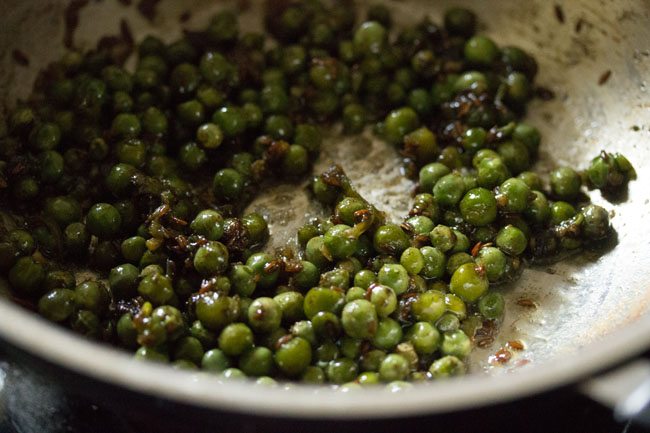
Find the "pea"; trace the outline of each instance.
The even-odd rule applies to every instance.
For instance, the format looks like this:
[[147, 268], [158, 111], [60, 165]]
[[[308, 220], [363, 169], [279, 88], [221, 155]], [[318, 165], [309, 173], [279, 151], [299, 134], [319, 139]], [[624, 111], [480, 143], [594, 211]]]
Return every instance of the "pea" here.
[[260, 377], [261, 376], [266, 376], [272, 373], [274, 366], [273, 352], [269, 349], [264, 347], [255, 347], [243, 353], [239, 359], [239, 368], [248, 376]]
[[420, 123], [417, 113], [411, 107], [404, 107], [392, 111], [387, 115], [384, 121], [384, 135], [386, 140], [394, 144], [398, 144], [401, 143], [405, 135], [417, 129]]
[[230, 323], [234, 321], [239, 314], [239, 307], [237, 302], [233, 299], [217, 292], [207, 292], [200, 296], [196, 303], [196, 316], [206, 328], [212, 331], [218, 331]]
[[450, 169], [446, 166], [438, 162], [434, 162], [426, 165], [420, 169], [419, 176], [419, 184], [420, 190], [427, 192], [432, 192], [434, 186], [437, 182], [439, 180], [450, 173]]
[[354, 34], [353, 41], [355, 52], [359, 55], [365, 55], [368, 53], [378, 54], [384, 47], [388, 37], [387, 32], [383, 25], [375, 21], [366, 21], [360, 25]]
[[222, 237], [224, 230], [224, 218], [219, 212], [212, 210], [202, 210], [190, 224], [191, 230], [197, 234], [204, 237], [208, 240], [213, 241], [217, 241]]
[[444, 355], [456, 357], [462, 359], [469, 355], [471, 348], [471, 342], [468, 336], [461, 330], [447, 332], [443, 334], [441, 346], [441, 351]]
[[526, 210], [531, 198], [531, 191], [528, 185], [522, 180], [515, 178], [510, 178], [500, 185], [497, 198], [497, 202], [501, 208], [510, 213], [520, 213]]
[[219, 349], [229, 356], [238, 356], [253, 347], [253, 333], [249, 327], [242, 323], [233, 323], [226, 326], [221, 332], [218, 339]]
[[68, 318], [73, 313], [75, 304], [75, 292], [68, 289], [55, 289], [42, 296], [38, 303], [38, 308], [39, 314], [52, 321], [57, 322], [62, 322]]
[[466, 370], [465, 364], [455, 356], [448, 355], [434, 361], [429, 368], [429, 372], [434, 379], [444, 379], [450, 377], [463, 375]]
[[523, 253], [527, 246], [528, 242], [524, 233], [518, 228], [512, 225], [507, 225], [498, 232], [496, 239], [496, 245], [507, 254], [514, 255], [519, 255]]
[[451, 292], [457, 295], [466, 302], [474, 302], [487, 291], [489, 283], [484, 271], [474, 263], [467, 263], [458, 267], [454, 272], [451, 278], [450, 285]]
[[201, 360], [201, 368], [206, 371], [216, 373], [222, 373], [231, 366], [230, 361], [226, 355], [222, 350], [218, 349], [212, 349], [205, 352]]
[[353, 338], [364, 339], [368, 339], [373, 337], [377, 329], [378, 323], [377, 313], [374, 304], [366, 300], [356, 300], [346, 304], [342, 311], [342, 317], [341, 322], [347, 335]]
[[476, 226], [484, 226], [490, 224], [496, 219], [497, 211], [497, 201], [492, 192], [484, 188], [475, 188], [470, 190], [465, 194], [460, 202], [460, 210], [464, 220]]
[[194, 257], [193, 266], [201, 275], [206, 277], [215, 275], [223, 272], [227, 269], [229, 256], [226, 246], [217, 241], [211, 241], [198, 249]]
[[374, 234], [373, 243], [376, 250], [382, 253], [389, 254], [401, 254], [405, 249], [409, 247], [410, 242], [408, 236], [399, 226], [393, 224], [389, 224], [378, 227]]
[[345, 298], [343, 293], [337, 290], [333, 289], [319, 287], [315, 287], [308, 291], [305, 296], [304, 305], [304, 312], [307, 318], [310, 319], [321, 311], [325, 311], [338, 313], [343, 309]]
[[261, 297], [254, 300], [248, 308], [248, 322], [252, 329], [257, 332], [268, 333], [280, 327], [283, 312], [279, 304], [274, 299], [266, 297]]
[[487, 66], [495, 61], [499, 53], [498, 47], [496, 45], [492, 40], [484, 36], [474, 36], [465, 42], [464, 51], [465, 59], [470, 63], [483, 66]]
[[378, 278], [377, 279], [379, 283], [387, 286], [393, 289], [398, 296], [403, 293], [408, 289], [409, 281], [408, 273], [402, 265], [396, 264], [387, 264], [382, 266], [378, 274]]
[[36, 294], [39, 292], [41, 284], [45, 278], [45, 270], [43, 266], [32, 258], [33, 257], [22, 257], [17, 260], [9, 272], [9, 281], [12, 287], [21, 294], [28, 296]]
[[387, 317], [379, 320], [375, 334], [372, 340], [372, 344], [379, 349], [387, 350], [391, 350], [396, 347], [402, 339], [403, 334], [401, 326], [397, 321], [389, 317]]
[[382, 381], [388, 382], [405, 379], [410, 370], [408, 362], [403, 356], [396, 354], [389, 354], [382, 362], [379, 369], [379, 375]]
[[441, 278], [444, 274], [447, 260], [444, 253], [439, 249], [435, 247], [426, 246], [419, 249], [424, 259], [424, 265], [420, 274], [422, 277], [431, 279], [436, 278]]
[[476, 27], [476, 17], [474, 13], [467, 9], [455, 7], [447, 10], [444, 15], [444, 24], [445, 28], [450, 34], [465, 37], [473, 35]]
[[412, 343], [415, 350], [419, 355], [429, 355], [433, 353], [437, 350], [440, 340], [440, 334], [436, 328], [429, 322], [417, 322], [409, 329], [405, 335], [405, 338]]
[[303, 374], [310, 364], [312, 359], [312, 352], [311, 345], [304, 339], [300, 337], [295, 337], [285, 342], [275, 351], [274, 360], [276, 365], [282, 373], [290, 377], [295, 377]]
[[433, 188], [433, 194], [437, 202], [444, 207], [454, 207], [460, 202], [465, 192], [465, 184], [462, 177], [459, 174], [451, 173], [440, 178], [435, 184]]
[[503, 297], [500, 293], [496, 292], [490, 292], [480, 298], [478, 305], [480, 313], [486, 318], [494, 320], [499, 319], [503, 316], [503, 311], [505, 306], [505, 302]]
[[578, 174], [572, 169], [568, 167], [561, 167], [551, 172], [550, 177], [551, 188], [554, 194], [560, 199], [569, 200], [575, 198], [580, 191], [581, 184], [581, 180]]

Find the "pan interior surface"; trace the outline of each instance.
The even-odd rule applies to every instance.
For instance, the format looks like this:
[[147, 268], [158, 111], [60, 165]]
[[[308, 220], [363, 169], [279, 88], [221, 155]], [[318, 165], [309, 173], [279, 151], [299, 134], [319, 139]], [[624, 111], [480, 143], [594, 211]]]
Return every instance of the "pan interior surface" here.
[[[540, 129], [542, 136], [540, 171], [562, 164], [583, 168], [601, 149], [623, 152], [636, 167], [640, 179], [630, 184], [628, 201], [610, 204], [597, 193], [590, 194], [593, 201], [611, 211], [618, 243], [605, 251], [585, 252], [550, 265], [530, 267], [516, 283], [503, 289], [507, 302], [504, 323], [492, 346], [474, 350], [471, 362], [474, 374], [458, 380], [415, 387], [397, 397], [379, 392], [343, 394], [329, 390], [293, 386], [291, 390], [254, 388], [248, 383], [222, 382], [216, 378], [178, 372], [132, 361], [128, 355], [81, 340], [4, 301], [0, 303], [0, 333], [6, 340], [37, 355], [80, 372], [134, 389], [201, 405], [292, 416], [350, 417], [379, 416], [441, 411], [513, 398], [576, 379], [640, 351], [650, 344], [650, 284], [646, 279], [650, 256], [645, 252], [650, 236], [643, 221], [650, 210], [650, 189], [645, 174], [650, 168], [650, 98], [647, 81], [650, 76], [650, 26], [650, 4], [647, 0], [609, 1], [578, 0], [563, 5], [561, 21], [553, 4], [541, 1], [417, 1], [385, 2], [392, 9], [396, 23], [412, 23], [427, 15], [440, 23], [443, 10], [450, 5], [468, 6], [479, 15], [481, 30], [501, 45], [518, 45], [534, 55], [540, 65], [537, 83], [552, 90], [556, 97], [549, 101], [535, 100], [530, 106], [527, 120]], [[68, 1], [0, 0], [5, 12], [0, 19], [0, 97], [9, 103], [28, 94], [37, 71], [63, 54], [63, 14]], [[413, 183], [403, 177], [398, 152], [369, 134], [345, 139], [333, 132], [314, 171], [319, 172], [332, 162], [340, 163], [365, 197], [397, 221], [407, 212]], [[195, 0], [186, 2], [161, 1], [155, 19], [150, 23], [132, 7], [127, 8], [119, 2], [92, 2], [80, 11], [80, 23], [74, 35], [77, 47], [91, 48], [102, 35], [117, 34], [121, 18], [127, 19], [137, 39], [151, 32], [170, 42], [181, 33], [178, 17], [187, 10], [193, 11], [184, 28], [201, 28], [215, 8], [249, 6], [240, 13], [243, 30], [260, 30], [261, 2], [221, 2]], [[270, 220], [272, 248], [290, 242], [297, 227], [321, 212], [302, 187], [286, 184], [276, 186], [253, 201], [249, 208], [262, 213]], [[492, 366], [488, 357], [513, 339], [524, 341], [526, 347], [504, 366]], [[31, 59], [28, 69], [14, 62], [11, 55], [17, 48]]]

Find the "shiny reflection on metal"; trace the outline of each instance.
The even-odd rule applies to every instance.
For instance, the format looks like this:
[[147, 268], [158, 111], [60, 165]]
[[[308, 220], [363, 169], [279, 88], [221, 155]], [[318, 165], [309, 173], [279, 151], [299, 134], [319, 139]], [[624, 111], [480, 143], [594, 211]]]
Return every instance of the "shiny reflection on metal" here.
[[[387, 2], [398, 22], [412, 22], [428, 14], [439, 22], [443, 9], [452, 4], [472, 7], [481, 18], [481, 30], [503, 45], [518, 44], [535, 55], [539, 62], [538, 83], [552, 90], [556, 96], [552, 101], [534, 101], [527, 117], [543, 134], [541, 170], [558, 163], [582, 167], [603, 148], [624, 152], [638, 169], [639, 180], [631, 184], [628, 201], [615, 205], [592, 193], [592, 200], [612, 210], [612, 222], [618, 234], [618, 246], [606, 252], [579, 255], [560, 263], [528, 269], [517, 284], [503, 289], [507, 299], [507, 312], [501, 332], [492, 347], [472, 353], [473, 375], [463, 379], [417, 387], [396, 397], [377, 392], [341, 393], [295, 387], [290, 391], [254, 388], [246, 383], [226, 383], [214, 389], [215, 379], [134, 363], [121, 353], [73, 337], [6, 302], [0, 302], [0, 334], [10, 342], [76, 371], [123, 385], [128, 388], [201, 405], [270, 414], [342, 417], [385, 416], [450, 410], [522, 396], [577, 379], [638, 352], [650, 344], [650, 285], [648, 281], [650, 232], [645, 228], [650, 202], [650, 182], [646, 179], [650, 164], [650, 99], [648, 92], [650, 58], [647, 43], [650, 38], [650, 2], [646, 0], [607, 1], [581, 0], [563, 3], [565, 22], [557, 22], [551, 2], [542, 1], [415, 1]], [[27, 94], [36, 70], [62, 54], [62, 14], [67, 1], [0, 0], [4, 12], [0, 19], [0, 98], [10, 101]], [[397, 151], [368, 136], [352, 138], [330, 137], [318, 168], [322, 168], [329, 159], [342, 163], [363, 194], [397, 219], [408, 206], [408, 196], [413, 185], [402, 177]], [[91, 47], [101, 34], [117, 34], [120, 18], [127, 18], [137, 36], [153, 31], [168, 41], [179, 34], [178, 16], [187, 9], [194, 11], [187, 27], [203, 25], [213, 8], [237, 5], [234, 1], [193, 0], [189, 2], [161, 2], [153, 24], [118, 2], [91, 2], [83, 11], [75, 37], [80, 47]], [[274, 240], [283, 244], [303, 221], [320, 212], [303, 189], [281, 184], [250, 205], [252, 209], [261, 209], [270, 220]], [[487, 362], [488, 356], [511, 339], [524, 340], [527, 349], [506, 367], [493, 367]], [[250, 2], [251, 8], [241, 14], [243, 29], [259, 28], [260, 2]], [[11, 50], [20, 48], [32, 61], [29, 70], [12, 62]], [[611, 74], [607, 83], [597, 83], [606, 70]], [[528, 300], [535, 308], [521, 307], [521, 299]], [[316, 392], [319, 399], [306, 397]]]

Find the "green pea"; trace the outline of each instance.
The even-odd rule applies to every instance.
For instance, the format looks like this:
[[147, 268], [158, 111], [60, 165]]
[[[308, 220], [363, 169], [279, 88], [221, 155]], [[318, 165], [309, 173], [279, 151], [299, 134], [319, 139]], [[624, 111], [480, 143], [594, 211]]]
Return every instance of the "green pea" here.
[[510, 172], [514, 174], [518, 174], [526, 170], [530, 167], [530, 155], [528, 150], [524, 144], [516, 141], [507, 141], [500, 144], [499, 145], [497, 150], [503, 162]]
[[219, 349], [229, 356], [238, 356], [253, 347], [253, 333], [249, 327], [242, 323], [231, 323], [224, 328], [221, 332], [218, 339]]
[[246, 265], [250, 267], [256, 275], [258, 279], [257, 286], [262, 289], [265, 289], [273, 286], [277, 280], [279, 275], [279, 270], [275, 269], [269, 268], [269, 264], [273, 263], [273, 257], [265, 253], [255, 253], [248, 258]]
[[450, 285], [451, 292], [459, 297], [466, 302], [474, 302], [479, 298], [487, 291], [489, 283], [484, 271], [474, 263], [467, 263], [458, 267], [454, 272], [451, 278]]
[[428, 290], [428, 291], [418, 294], [415, 300], [411, 305], [411, 312], [414, 318], [419, 321], [434, 323], [442, 316], [445, 311], [445, 302], [444, 295], [440, 292], [433, 290]]
[[377, 348], [385, 350], [392, 350], [397, 346], [402, 339], [403, 334], [401, 326], [398, 322], [393, 319], [387, 317], [379, 320], [375, 334], [372, 340], [372, 344]]
[[230, 361], [226, 355], [222, 350], [218, 349], [213, 349], [206, 351], [201, 360], [201, 368], [206, 371], [216, 373], [221, 373], [230, 367]]
[[156, 273], [144, 276], [140, 282], [137, 288], [138, 293], [146, 299], [157, 305], [162, 305], [168, 302], [173, 297], [174, 293], [171, 279], [164, 275]]
[[453, 84], [453, 90], [457, 93], [466, 91], [470, 91], [477, 94], [484, 93], [488, 90], [488, 82], [486, 77], [483, 73], [476, 71], [468, 71], [457, 77]]
[[398, 144], [403, 141], [405, 135], [413, 131], [419, 127], [420, 121], [416, 111], [409, 107], [405, 107], [391, 111], [384, 120], [384, 136], [389, 143]]
[[190, 224], [190, 229], [197, 234], [204, 237], [208, 240], [213, 241], [217, 241], [222, 237], [224, 230], [224, 219], [219, 212], [212, 210], [202, 210]]
[[569, 219], [576, 215], [576, 211], [574, 207], [569, 203], [561, 201], [557, 201], [552, 204], [550, 208], [550, 221], [552, 225], [557, 225], [564, 221]]
[[378, 321], [377, 314], [374, 304], [366, 300], [357, 300], [346, 304], [342, 311], [342, 318], [341, 322], [347, 335], [354, 338], [363, 339], [369, 339], [373, 337], [377, 329]]
[[46, 275], [43, 265], [37, 262], [32, 257], [28, 256], [19, 258], [10, 270], [9, 273], [9, 281], [12, 287], [19, 293], [23, 295], [30, 296], [36, 294], [40, 291], [40, 287]]
[[303, 374], [312, 361], [312, 348], [308, 341], [300, 337], [295, 337], [282, 343], [276, 351], [274, 355], [275, 364], [282, 373], [290, 377], [295, 377]]
[[356, 273], [354, 279], [354, 285], [363, 288], [361, 289], [366, 289], [370, 287], [372, 283], [376, 282], [376, 277], [375, 273], [370, 270], [365, 269]]
[[393, 289], [398, 296], [403, 293], [408, 289], [409, 283], [409, 276], [407, 270], [402, 265], [394, 264], [385, 264], [380, 270], [378, 274], [378, 282]]
[[225, 245], [217, 241], [210, 241], [198, 249], [193, 260], [194, 267], [202, 276], [207, 277], [215, 275], [223, 272], [227, 269], [228, 263], [228, 251]]
[[484, 226], [490, 224], [496, 219], [497, 211], [497, 201], [492, 192], [484, 188], [474, 188], [467, 192], [462, 199], [460, 203], [460, 210], [464, 220], [473, 225], [478, 226]]
[[468, 336], [462, 330], [453, 331], [444, 333], [441, 346], [441, 351], [444, 355], [453, 356], [462, 359], [468, 356], [471, 350], [471, 342]]
[[135, 359], [161, 363], [165, 363], [169, 362], [169, 358], [168, 354], [164, 352], [162, 348], [157, 348], [142, 346], [136, 351], [134, 355]]
[[89, 210], [86, 216], [86, 226], [90, 233], [100, 238], [107, 239], [111, 238], [118, 234], [121, 228], [122, 220], [121, 215], [115, 207], [106, 203], [99, 203], [92, 206]]
[[419, 186], [422, 191], [428, 192], [432, 191], [435, 184], [443, 177], [449, 174], [450, 172], [449, 168], [443, 164], [438, 162], [434, 162], [426, 165], [420, 170], [419, 175]]
[[208, 292], [201, 295], [196, 302], [196, 316], [206, 328], [212, 331], [219, 331], [225, 326], [234, 321], [239, 315], [239, 304], [236, 300], [218, 292]]
[[228, 201], [233, 201], [239, 199], [244, 189], [244, 180], [242, 174], [231, 168], [226, 168], [218, 171], [215, 175], [213, 181], [213, 192], [217, 198]]
[[274, 299], [266, 297], [261, 297], [254, 300], [249, 307], [247, 316], [248, 322], [252, 329], [257, 332], [267, 333], [271, 332], [280, 327], [280, 325], [282, 318], [282, 310], [279, 304]]
[[57, 322], [62, 322], [68, 318], [73, 313], [75, 304], [75, 292], [68, 289], [55, 289], [42, 296], [38, 303], [38, 310], [39, 314], [52, 321]]
[[434, 223], [432, 219], [426, 216], [422, 215], [416, 215], [406, 220], [405, 223], [408, 227], [412, 235], [428, 235], [434, 228]]
[[410, 370], [409, 362], [402, 356], [398, 354], [389, 354], [381, 363], [379, 370], [379, 375], [382, 381], [386, 382], [402, 380], [406, 378]]
[[319, 312], [324, 311], [338, 313], [342, 310], [345, 301], [345, 297], [343, 293], [337, 290], [333, 289], [319, 287], [315, 287], [308, 291], [304, 300], [304, 313], [309, 320]]
[[506, 270], [507, 261], [505, 256], [500, 249], [493, 247], [484, 247], [480, 249], [476, 258], [476, 263], [480, 266], [484, 267], [487, 277], [490, 282], [495, 282], [500, 280], [504, 274]]
[[276, 295], [273, 299], [279, 306], [281, 310], [281, 315], [283, 320], [288, 323], [293, 323], [304, 318], [304, 297], [301, 293], [294, 291], [289, 291]]
[[393, 254], [397, 255], [401, 254], [404, 250], [410, 246], [410, 241], [407, 234], [397, 225], [391, 224], [378, 227], [374, 234], [373, 245], [378, 252], [386, 254]]
[[473, 36], [476, 26], [476, 17], [474, 13], [467, 9], [459, 7], [455, 7], [447, 10], [444, 15], [444, 25], [446, 30], [452, 35], [466, 37]]
[[440, 342], [440, 334], [436, 328], [429, 322], [417, 322], [409, 329], [405, 335], [406, 340], [410, 341], [418, 355], [430, 355], [436, 351]]
[[455, 356], [448, 355], [434, 361], [429, 368], [429, 372], [434, 379], [444, 379], [450, 377], [465, 375], [466, 368], [463, 362]]
[[565, 200], [569, 200], [575, 198], [580, 191], [581, 183], [580, 177], [576, 171], [568, 167], [561, 167], [551, 172], [550, 179], [551, 188], [554, 194], [559, 198]]
[[426, 246], [419, 249], [424, 259], [424, 265], [420, 275], [427, 279], [440, 278], [444, 275], [447, 260], [444, 253], [439, 249], [435, 247]]
[[519, 179], [514, 178], [510, 178], [500, 185], [497, 198], [497, 202], [501, 208], [510, 213], [520, 213], [526, 210], [531, 198], [531, 190], [525, 182]]
[[500, 293], [496, 292], [490, 292], [480, 298], [478, 305], [480, 313], [487, 319], [495, 320], [499, 319], [503, 316], [503, 312], [505, 307], [505, 302], [503, 297]]
[[483, 66], [488, 66], [495, 61], [499, 53], [498, 47], [496, 45], [492, 40], [484, 36], [474, 36], [465, 42], [464, 53], [465, 59], [470, 63]]
[[505, 182], [510, 176], [510, 172], [503, 160], [499, 157], [493, 157], [491, 158], [486, 158], [479, 160], [477, 171], [477, 180], [480, 187], [491, 189]]
[[43, 183], [55, 183], [61, 178], [64, 172], [64, 160], [59, 152], [52, 150], [48, 150], [39, 154], [40, 168], [40, 178]]
[[516, 256], [522, 254], [526, 249], [528, 242], [525, 234], [518, 228], [512, 225], [507, 225], [500, 230], [496, 238], [496, 245], [507, 254], [514, 255]]
[[355, 52], [359, 55], [365, 55], [368, 53], [372, 53], [377, 54], [383, 49], [387, 41], [388, 37], [386, 29], [379, 22], [373, 21], [366, 21], [360, 25], [354, 34], [353, 41]]
[[605, 209], [598, 205], [590, 204], [581, 210], [580, 214], [584, 217], [583, 228], [583, 233], [586, 238], [593, 240], [597, 240], [605, 238], [609, 234], [611, 230], [608, 213]]
[[239, 360], [239, 368], [248, 376], [253, 376], [255, 377], [271, 375], [274, 365], [273, 353], [270, 349], [263, 347], [256, 347], [251, 349], [250, 349], [242, 354]]
[[433, 188], [433, 194], [438, 204], [444, 207], [453, 207], [457, 205], [465, 192], [465, 184], [461, 176], [455, 173], [451, 173], [440, 178], [435, 184]]
[[412, 247], [408, 247], [402, 254], [400, 259], [400, 263], [407, 271], [411, 275], [416, 275], [420, 273], [424, 267], [425, 262], [422, 254], [418, 248]]
[[542, 192], [535, 190], [531, 192], [533, 198], [528, 207], [524, 212], [525, 217], [534, 224], [544, 224], [551, 218], [551, 208], [546, 197]]

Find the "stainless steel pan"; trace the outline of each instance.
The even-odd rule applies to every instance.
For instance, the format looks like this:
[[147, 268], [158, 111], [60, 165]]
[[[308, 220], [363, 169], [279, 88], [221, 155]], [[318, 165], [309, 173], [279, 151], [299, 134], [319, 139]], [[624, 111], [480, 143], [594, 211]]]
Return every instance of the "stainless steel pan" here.
[[[0, 304], [0, 338], [24, 352], [69, 371], [127, 390], [215, 410], [229, 410], [267, 415], [313, 418], [342, 418], [385, 417], [453, 411], [522, 397], [579, 381], [650, 348], [649, 228], [650, 184], [646, 174], [650, 167], [650, 0], [575, 0], [558, 6], [543, 0], [447, 1], [387, 1], [398, 22], [413, 22], [428, 14], [439, 22], [443, 10], [451, 4], [469, 6], [481, 17], [481, 29], [502, 44], [517, 44], [534, 54], [540, 64], [538, 83], [552, 89], [556, 97], [551, 101], [534, 101], [529, 111], [529, 120], [543, 132], [541, 169], [560, 163], [582, 167], [603, 148], [624, 152], [637, 168], [639, 179], [631, 184], [628, 201], [614, 205], [592, 193], [593, 200], [611, 210], [619, 244], [602, 254], [583, 254], [559, 263], [525, 270], [522, 279], [506, 290], [507, 312], [501, 332], [491, 347], [473, 352], [472, 374], [465, 378], [417, 386], [398, 395], [373, 390], [348, 393], [299, 386], [267, 388], [136, 362], [127, 354], [80, 339], [3, 300]], [[28, 93], [37, 70], [63, 53], [63, 14], [67, 0], [0, 0], [0, 99], [9, 103]], [[193, 15], [185, 27], [200, 27], [215, 8], [249, 6], [240, 14], [243, 28], [259, 29], [261, 2], [169, 1], [160, 2], [153, 22], [117, 1], [91, 2], [82, 9], [74, 39], [77, 46], [89, 48], [103, 35], [118, 33], [119, 20], [126, 17], [137, 37], [152, 32], [169, 41], [180, 34], [179, 16], [188, 9]], [[370, 136], [329, 140], [317, 170], [333, 160], [341, 163], [367, 198], [396, 218], [405, 213], [412, 184], [401, 176], [399, 159], [395, 151]], [[279, 185], [250, 205], [268, 216], [275, 244], [285, 243], [304, 220], [320, 212], [301, 188], [294, 185]], [[524, 341], [527, 347], [505, 366], [492, 367], [487, 358], [512, 338]], [[624, 380], [613, 382], [592, 382], [585, 389], [615, 398]], [[12, 52], [16, 49], [28, 55], [30, 67], [16, 64]]]

